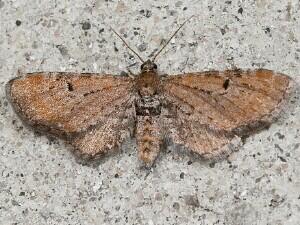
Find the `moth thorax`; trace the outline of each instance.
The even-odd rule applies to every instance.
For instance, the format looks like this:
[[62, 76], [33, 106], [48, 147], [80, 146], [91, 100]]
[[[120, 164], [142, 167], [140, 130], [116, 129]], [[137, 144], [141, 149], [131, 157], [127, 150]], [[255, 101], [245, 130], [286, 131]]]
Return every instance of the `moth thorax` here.
[[151, 96], [144, 96], [136, 101], [136, 112], [137, 116], [159, 116], [161, 113], [161, 105], [160, 100], [158, 95], [155, 95]]
[[140, 95], [145, 96], [150, 96], [155, 94], [156, 92], [156, 90], [151, 86], [145, 86], [141, 87], [140, 91]]

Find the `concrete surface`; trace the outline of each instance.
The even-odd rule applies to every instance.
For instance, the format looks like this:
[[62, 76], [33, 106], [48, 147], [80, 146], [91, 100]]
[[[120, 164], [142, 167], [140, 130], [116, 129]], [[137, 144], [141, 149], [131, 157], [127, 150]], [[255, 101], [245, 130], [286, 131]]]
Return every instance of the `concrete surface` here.
[[300, 81], [300, 4], [298, 0], [202, 1], [175, 1], [171, 0], [159, 1], [75, 0], [71, 1], [11, 0], [0, 0], [0, 198], [0, 224], [83, 224], [165, 224], [266, 225], [300, 225], [300, 115], [299, 98], [294, 100], [294, 109], [288, 112], [285, 120], [260, 133], [249, 138], [239, 152], [234, 153], [229, 159], [215, 164], [172, 153], [172, 149], [163, 154], [151, 172], [139, 169], [134, 143], [129, 141], [123, 148], [123, 153], [103, 161], [99, 166], [86, 166], [78, 163], [72, 154], [61, 141], [48, 139], [25, 128], [13, 112], [5, 97], [4, 84], [16, 75], [18, 69], [28, 72], [39, 71], [83, 71], [119, 74], [128, 66], [138, 62], [130, 68], [137, 73], [140, 64], [109, 29], [110, 25], [123, 34], [130, 45], [137, 48], [142, 56], [146, 57], [159, 47], [160, 43], [172, 33], [176, 27], [192, 14], [200, 15], [184, 27], [159, 59], [158, 64], [161, 72], [172, 74], [213, 69], [222, 70], [226, 68], [257, 68], [262, 67], [285, 73]]

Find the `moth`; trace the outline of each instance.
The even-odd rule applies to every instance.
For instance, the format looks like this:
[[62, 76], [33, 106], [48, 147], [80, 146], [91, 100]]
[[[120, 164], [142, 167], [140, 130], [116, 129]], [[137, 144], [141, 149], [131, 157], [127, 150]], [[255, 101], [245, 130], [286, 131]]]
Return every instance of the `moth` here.
[[85, 158], [97, 158], [110, 153], [117, 149], [125, 139], [133, 135], [136, 140], [139, 159], [148, 167], [152, 166], [162, 147], [171, 143], [182, 147], [205, 158], [222, 158], [239, 147], [242, 138], [269, 126], [278, 116], [291, 91], [293, 82], [288, 76], [265, 69], [251, 70], [235, 70], [200, 72], [162, 76], [158, 74], [155, 59], [187, 21], [185, 21], [157, 54], [153, 58], [145, 61], [133, 50], [129, 47], [121, 36], [113, 30], [131, 51], [139, 57], [142, 62], [140, 74], [136, 76], [118, 76], [106, 74], [59, 72], [35, 72], [10, 80], [7, 85], [7, 96], [16, 112], [24, 122], [37, 130], [64, 139], [74, 147], [75, 151]]

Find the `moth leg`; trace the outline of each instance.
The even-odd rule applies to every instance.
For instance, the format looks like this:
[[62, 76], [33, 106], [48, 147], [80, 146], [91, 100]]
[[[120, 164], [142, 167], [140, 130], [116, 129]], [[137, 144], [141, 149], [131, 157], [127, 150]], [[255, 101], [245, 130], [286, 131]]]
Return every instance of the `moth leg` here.
[[40, 60], [40, 63], [39, 63], [37, 71], [40, 71], [42, 66], [46, 60], [44, 57]]
[[160, 74], [159, 76], [162, 78], [167, 78], [168, 76], [168, 74]]
[[25, 67], [26, 66], [22, 66], [18, 68], [17, 71], [17, 77], [22, 77], [26, 76]]
[[129, 67], [125, 68], [127, 69], [128, 73], [127, 72], [128, 77], [132, 78], [133, 80], [137, 75], [133, 73]]

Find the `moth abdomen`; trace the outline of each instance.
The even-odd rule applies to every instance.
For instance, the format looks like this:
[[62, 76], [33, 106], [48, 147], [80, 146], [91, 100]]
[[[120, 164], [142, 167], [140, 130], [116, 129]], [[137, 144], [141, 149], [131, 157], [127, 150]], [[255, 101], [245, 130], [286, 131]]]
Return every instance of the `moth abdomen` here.
[[161, 142], [161, 133], [158, 122], [159, 118], [158, 116], [153, 117], [151, 116], [138, 116], [137, 121], [137, 127], [136, 138], [137, 142], [138, 152], [139, 159], [143, 161], [144, 162], [146, 166], [151, 166], [157, 157], [159, 153]]

